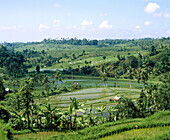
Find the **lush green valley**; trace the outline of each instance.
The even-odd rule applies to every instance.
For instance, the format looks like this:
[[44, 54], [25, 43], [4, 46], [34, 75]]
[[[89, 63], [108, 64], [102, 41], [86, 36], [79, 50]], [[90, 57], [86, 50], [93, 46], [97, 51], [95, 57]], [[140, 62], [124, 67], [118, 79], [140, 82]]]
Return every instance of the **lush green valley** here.
[[168, 139], [170, 135], [170, 116], [170, 77], [169, 73], [170, 69], [170, 38], [153, 39], [151, 38], [124, 40], [119, 39], [115, 40], [108, 39], [102, 40], [72, 39], [45, 39], [40, 42], [16, 43], [2, 43], [0, 49], [0, 128], [0, 139], [66, 139]]

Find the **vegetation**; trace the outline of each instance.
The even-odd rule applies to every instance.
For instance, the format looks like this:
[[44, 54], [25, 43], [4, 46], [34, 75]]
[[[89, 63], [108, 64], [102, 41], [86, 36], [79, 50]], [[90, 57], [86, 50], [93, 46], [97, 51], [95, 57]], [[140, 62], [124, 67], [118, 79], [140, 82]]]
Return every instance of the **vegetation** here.
[[[138, 133], [137, 129], [142, 132], [147, 129], [153, 131], [157, 128], [161, 133], [155, 137], [151, 134], [151, 138], [159, 139], [160, 137], [167, 138], [169, 137], [169, 127], [170, 123], [166, 116], [169, 116], [170, 104], [170, 84], [169, 69], [170, 69], [169, 56], [170, 38], [152, 39], [126, 40], [89, 40], [85, 39], [81, 40], [75, 38], [73, 39], [63, 39], [59, 40], [51, 39], [45, 39], [41, 42], [21, 43], [3, 43], [0, 49], [0, 129], [1, 133], [0, 138], [8, 139], [19, 138], [14, 134], [36, 132], [51, 131], [58, 133], [57, 136], [48, 137], [51, 139], [96, 139], [105, 137], [109, 139], [113, 134], [115, 138], [121, 138], [119, 134], [123, 133], [126, 136], [134, 132]], [[121, 96], [117, 102], [113, 100], [114, 96]], [[139, 139], [148, 137], [137, 136]], [[129, 139], [136, 137], [133, 134]], [[164, 128], [168, 128], [166, 132]]]

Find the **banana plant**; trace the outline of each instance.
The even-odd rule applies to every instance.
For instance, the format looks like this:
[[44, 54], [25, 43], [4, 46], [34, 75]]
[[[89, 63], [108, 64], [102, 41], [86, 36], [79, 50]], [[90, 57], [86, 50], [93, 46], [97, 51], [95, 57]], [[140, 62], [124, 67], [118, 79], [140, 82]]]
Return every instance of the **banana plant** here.
[[109, 116], [109, 120], [111, 123], [112, 119], [111, 115], [112, 109], [114, 107], [111, 106], [110, 105], [108, 110]]
[[96, 122], [95, 121], [97, 118], [97, 116], [95, 116], [92, 114], [96, 112], [93, 112], [93, 106], [91, 103], [90, 106], [87, 110], [88, 110], [87, 115], [85, 115], [88, 120], [88, 125], [90, 126], [94, 126]]
[[68, 110], [69, 117], [69, 121], [70, 125], [69, 123], [71, 129], [72, 127], [72, 120], [73, 108], [71, 105], [69, 105]]
[[55, 115], [56, 112], [60, 110], [57, 109], [57, 107], [51, 108], [51, 105], [50, 104], [46, 104], [45, 107], [46, 109], [45, 110], [41, 110], [43, 114], [43, 115], [46, 119], [46, 124], [47, 128], [52, 128], [53, 124], [53, 119]]
[[24, 115], [26, 115], [22, 112], [19, 113], [14, 110], [10, 112], [11, 118], [9, 120], [10, 125], [15, 129], [17, 130], [21, 130], [26, 128], [27, 123]]
[[111, 106], [110, 105], [108, 110], [107, 108], [107, 110], [109, 114], [109, 119], [110, 123], [112, 120], [112, 113], [118, 111], [117, 109], [113, 109], [115, 108]]
[[101, 116], [101, 121], [104, 123], [103, 111], [104, 112], [106, 108], [106, 106], [102, 105], [100, 109], [98, 106], [97, 112], [100, 112]]
[[74, 97], [72, 98], [70, 98], [72, 102], [71, 101], [71, 105], [74, 115], [74, 119], [72, 124], [72, 128], [74, 128], [75, 127], [76, 119], [79, 115], [78, 112], [80, 111], [84, 113], [85, 113], [85, 109], [84, 111], [83, 107], [86, 103], [88, 101], [83, 102], [85, 103], [80, 104], [78, 100]]

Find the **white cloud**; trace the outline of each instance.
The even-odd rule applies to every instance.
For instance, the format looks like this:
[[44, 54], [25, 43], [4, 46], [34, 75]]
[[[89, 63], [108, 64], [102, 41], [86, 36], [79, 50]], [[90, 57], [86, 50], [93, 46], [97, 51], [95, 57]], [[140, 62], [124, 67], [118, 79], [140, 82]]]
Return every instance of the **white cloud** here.
[[91, 21], [83, 20], [81, 24], [82, 26], [86, 26], [91, 25], [94, 23]]
[[164, 13], [163, 17], [168, 18], [170, 18], [170, 13]]
[[159, 17], [170, 18], [170, 12], [160, 12], [159, 13], [155, 13], [154, 12], [153, 17]]
[[53, 22], [53, 23], [57, 24], [55, 23], [60, 23], [60, 20], [58, 20], [54, 19]]
[[139, 29], [140, 29], [140, 26], [138, 25], [134, 28]]
[[112, 27], [112, 25], [108, 25], [108, 20], [104, 20], [99, 26], [99, 28], [100, 28], [103, 29], [101, 28], [111, 29]]
[[149, 4], [145, 7], [144, 11], [147, 13], [152, 13], [156, 11], [158, 9], [160, 9], [160, 5], [159, 5], [155, 3], [147, 3]]
[[146, 26], [152, 25], [151, 24], [151, 22], [149, 21], [147, 21], [143, 24]]
[[135, 27], [138, 32], [141, 33], [142, 33], [142, 30], [140, 26], [138, 25]]
[[49, 26], [41, 24], [39, 26], [39, 31], [41, 31], [45, 29], [49, 29]]
[[54, 7], [60, 7], [60, 4], [56, 3], [55, 2]]
[[22, 28], [22, 26], [20, 25], [12, 25], [10, 26], [0, 26], [0, 30], [16, 30]]

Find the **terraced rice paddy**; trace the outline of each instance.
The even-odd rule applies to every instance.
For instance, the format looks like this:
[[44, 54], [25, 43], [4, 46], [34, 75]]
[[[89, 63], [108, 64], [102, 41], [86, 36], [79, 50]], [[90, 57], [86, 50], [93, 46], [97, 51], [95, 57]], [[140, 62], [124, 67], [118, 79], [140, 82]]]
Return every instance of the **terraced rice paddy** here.
[[106, 137], [102, 138], [102, 140], [109, 140], [111, 139], [120, 140], [128, 138], [129, 139], [150, 139], [151, 137], [155, 138], [154, 137], [162, 135], [160, 134], [169, 133], [169, 126], [164, 126], [164, 127], [148, 128], [139, 129], [135, 129], [128, 131], [123, 132], [121, 133]]
[[80, 101], [81, 103], [86, 101], [87, 99], [88, 101], [86, 105], [92, 104], [95, 106], [100, 106], [101, 104], [106, 105], [113, 105], [117, 103], [115, 102], [109, 102], [109, 99], [113, 99], [116, 96], [124, 96], [130, 98], [131, 98], [134, 102], [139, 95], [140, 91], [140, 89], [136, 89], [122, 88], [112, 88], [106, 87], [108, 88], [95, 88], [85, 89], [73, 92], [64, 93], [59, 95], [50, 96], [46, 98], [42, 98], [41, 101], [41, 102], [46, 103], [48, 103], [52, 105], [52, 106], [56, 106], [63, 109], [68, 107], [71, 103], [70, 97], [71, 98], [73, 98], [74, 97]]

